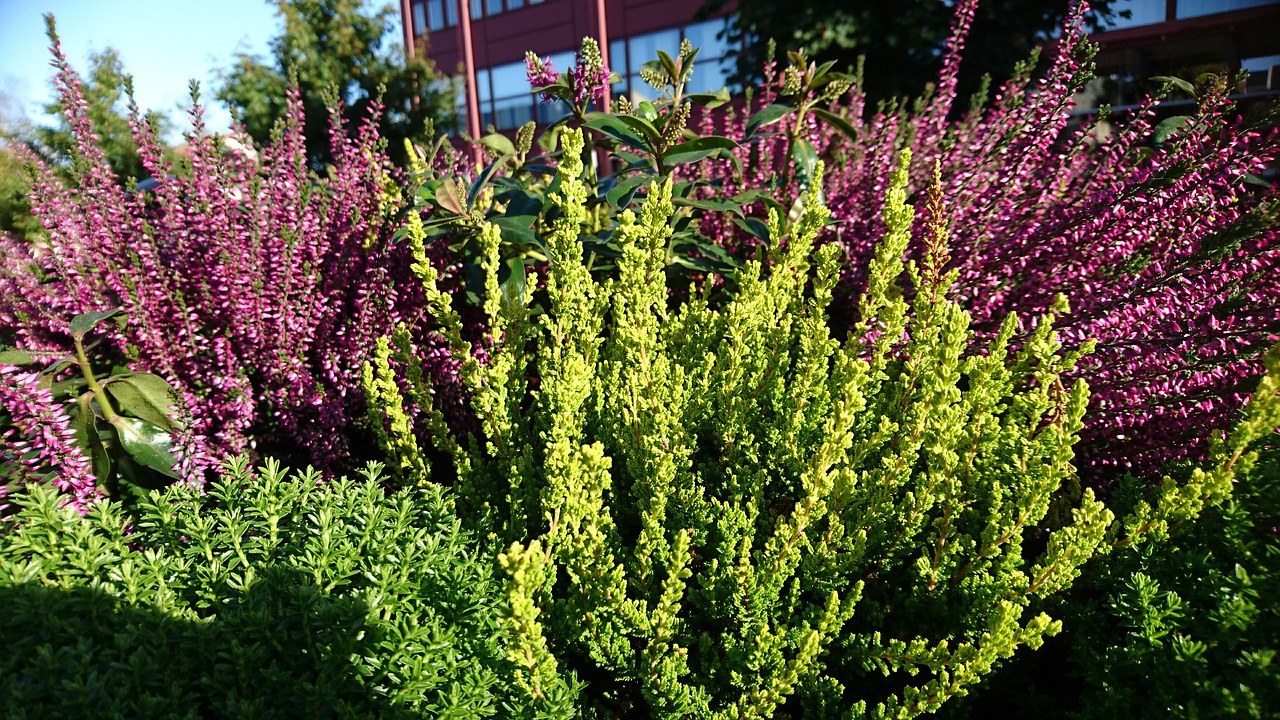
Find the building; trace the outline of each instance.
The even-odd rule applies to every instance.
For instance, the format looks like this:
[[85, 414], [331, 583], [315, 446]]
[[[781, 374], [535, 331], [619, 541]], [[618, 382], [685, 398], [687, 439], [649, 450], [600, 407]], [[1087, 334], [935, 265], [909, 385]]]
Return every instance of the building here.
[[657, 58], [658, 49], [674, 55], [684, 37], [701, 49], [690, 91], [699, 92], [723, 87], [731, 70], [725, 41], [716, 37], [726, 24], [724, 19], [699, 20], [694, 17], [701, 3], [692, 0], [456, 0], [401, 0], [406, 46], [413, 52], [425, 52], [442, 72], [462, 77], [467, 91], [460, 99], [460, 106], [468, 108], [466, 130], [474, 137], [491, 125], [500, 130], [512, 130], [529, 121], [552, 122], [563, 111], [558, 104], [543, 104], [531, 92], [525, 73], [524, 57], [527, 50], [549, 58], [560, 72], [571, 67], [583, 36], [600, 39], [606, 64], [623, 79], [611, 90], [637, 98], [652, 93], [638, 76], [643, 63]]
[[1099, 76], [1125, 77], [1140, 81], [1153, 76], [1183, 74], [1194, 68], [1223, 68], [1232, 72], [1244, 68], [1252, 73], [1246, 90], [1256, 92], [1280, 90], [1280, 3], [1276, 0], [1130, 0], [1117, 4], [1116, 10], [1129, 10], [1131, 18], [1119, 18], [1104, 32], [1095, 33], [1091, 39], [1100, 46], [1096, 61]]

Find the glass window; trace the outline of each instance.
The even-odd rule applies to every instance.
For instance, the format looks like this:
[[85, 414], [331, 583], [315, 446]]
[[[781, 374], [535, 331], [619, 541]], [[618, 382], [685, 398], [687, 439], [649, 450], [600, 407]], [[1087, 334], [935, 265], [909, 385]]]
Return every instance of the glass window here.
[[1128, 11], [1132, 17], [1124, 18], [1115, 15], [1103, 30], [1117, 29], [1147, 25], [1164, 22], [1166, 18], [1165, 0], [1124, 0], [1113, 5], [1116, 12]]
[[415, 36], [423, 36], [426, 32], [426, 19], [424, 6], [420, 3], [416, 3], [412, 6], [413, 24], [413, 32]]
[[1274, 4], [1275, 0], [1177, 0], [1176, 18], [1187, 18], [1233, 11], [1258, 6]]
[[441, 30], [445, 27], [444, 20], [444, 7], [443, 9], [444, 0], [427, 0], [427, 6], [428, 26], [433, 31]]
[[490, 82], [490, 71], [487, 69], [481, 69], [476, 72], [477, 95], [482, 105], [492, 98], [492, 94]]
[[499, 100], [494, 100], [494, 119], [493, 123], [497, 129], [502, 130], [514, 129], [534, 119], [534, 107], [535, 99], [531, 96], [524, 95], [518, 97]]
[[485, 10], [487, 15], [491, 16], [499, 14], [503, 11], [502, 4], [502, 0], [486, 0], [486, 5]]
[[477, 20], [483, 18], [483, 4], [484, 0], [471, 0], [470, 7], [471, 5], [471, 18]]
[[454, 27], [458, 24], [457, 3], [461, 0], [443, 0], [445, 8], [446, 26], [450, 27]]
[[716, 59], [724, 56], [729, 50], [727, 41], [717, 37], [726, 26], [726, 21], [717, 19], [691, 25], [685, 28], [685, 36], [693, 46], [700, 49], [699, 58]]
[[608, 65], [612, 71], [617, 73], [624, 77], [631, 71], [626, 62], [626, 44], [625, 40], [615, 40], [610, 42], [609, 49]]
[[630, 61], [636, 71], [646, 62], [658, 59], [658, 50], [663, 50], [674, 58], [679, 51], [680, 37], [678, 27], [633, 37], [628, 40], [628, 52]]
[[569, 113], [564, 104], [559, 102], [551, 103], [544, 103], [539, 101], [536, 105], [536, 118], [538, 123], [544, 125], [548, 125], [563, 117]]
[[507, 9], [510, 10], [520, 9], [520, 8], [524, 7], [524, 0], [507, 0]]
[[493, 97], [498, 98], [527, 94], [530, 90], [524, 62], [501, 65], [490, 69], [490, 74], [493, 90]]

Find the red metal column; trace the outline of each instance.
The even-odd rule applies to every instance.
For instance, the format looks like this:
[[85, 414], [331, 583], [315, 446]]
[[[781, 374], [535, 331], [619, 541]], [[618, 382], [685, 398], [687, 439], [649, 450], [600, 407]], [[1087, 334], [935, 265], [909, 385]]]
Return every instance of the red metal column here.
[[[476, 77], [475, 57], [472, 36], [472, 31], [470, 13], [467, 0], [456, 0], [459, 10], [459, 25], [462, 37], [462, 50], [465, 72], [467, 116], [467, 133], [473, 138], [477, 139], [481, 136], [480, 115]], [[478, 148], [476, 151], [478, 160]]]
[[[602, 58], [607, 67], [612, 67], [609, 55], [609, 41], [606, 4], [608, 0], [595, 0], [595, 35], [600, 47]], [[608, 111], [611, 105], [611, 86], [606, 85], [604, 92], [603, 108], [597, 108], [602, 111]]]
[[412, 11], [411, 4], [411, 0], [401, 0], [401, 10], [403, 22], [403, 31], [405, 46], [406, 58], [413, 59], [415, 55]]

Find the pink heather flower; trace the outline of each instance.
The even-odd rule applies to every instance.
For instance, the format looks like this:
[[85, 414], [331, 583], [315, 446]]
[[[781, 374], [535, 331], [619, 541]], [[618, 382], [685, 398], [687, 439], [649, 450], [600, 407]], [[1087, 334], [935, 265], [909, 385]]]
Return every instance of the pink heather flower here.
[[[968, 310], [979, 333], [993, 332], [1011, 311], [1028, 324], [1064, 293], [1072, 308], [1056, 323], [1068, 348], [1095, 338], [1098, 349], [1079, 364], [1075, 374], [1089, 382], [1092, 398], [1076, 461], [1083, 475], [1102, 482], [1128, 470], [1150, 475], [1171, 461], [1200, 456], [1212, 431], [1230, 425], [1262, 369], [1260, 357], [1280, 329], [1280, 230], [1270, 207], [1280, 201], [1278, 188], [1258, 188], [1245, 181], [1280, 160], [1280, 133], [1245, 123], [1227, 97], [1228, 83], [1206, 90], [1183, 131], [1157, 147], [1152, 141], [1159, 98], [1148, 97], [1137, 110], [1117, 118], [1109, 137], [1097, 132], [1097, 121], [1072, 121], [1072, 97], [1091, 77], [1081, 2], [1066, 17], [1053, 64], [1042, 78], [1023, 76], [1008, 81], [985, 107], [954, 113], [954, 76], [975, 0], [959, 1], [937, 91], [916, 113], [866, 114], [859, 89], [831, 108], [858, 128], [856, 141], [812, 121], [802, 130], [827, 162], [825, 189], [833, 219], [822, 240], [841, 244], [848, 260], [833, 310], [832, 323], [852, 328], [869, 258], [884, 232], [883, 217], [888, 177], [902, 147], [913, 150], [910, 193], [923, 198], [935, 160], [940, 162], [951, 236], [951, 268], [960, 274], [950, 293]], [[718, 182], [725, 197], [772, 182], [790, 161], [783, 135], [746, 144], [737, 152], [746, 172], [740, 181], [730, 160], [709, 160], [678, 172]], [[700, 230], [730, 250], [744, 251], [757, 242], [723, 217], [709, 213]], [[746, 111], [718, 125], [706, 119], [701, 132], [740, 137], [748, 117], [774, 100], [770, 81]], [[917, 258], [926, 235], [922, 214], [910, 254]], [[748, 213], [763, 219], [765, 208], [757, 203]]]
[[[558, 80], [561, 75], [555, 68], [550, 58], [544, 60], [532, 52], [527, 52], [525, 60], [527, 77], [530, 84], [535, 90], [550, 86]], [[544, 92], [541, 97], [544, 103], [552, 103], [556, 98], [552, 95]]]
[[0, 501], [14, 488], [28, 482], [50, 482], [69, 495], [67, 501], [83, 514], [102, 495], [96, 485], [89, 461], [77, 446], [75, 434], [62, 407], [54, 403], [51, 391], [40, 386], [39, 374], [8, 365], [0, 365], [0, 413], [8, 417], [8, 426], [0, 431]]
[[[204, 128], [201, 108], [193, 109], [188, 137], [190, 172], [177, 172], [167, 163], [153, 127], [131, 107], [131, 127], [145, 167], [159, 182], [154, 191], [133, 192], [123, 186], [97, 149], [80, 82], [55, 44], [56, 85], [78, 145], [75, 186], [65, 186], [53, 170], [29, 155], [35, 174], [30, 203], [48, 236], [38, 245], [0, 236], [0, 336], [24, 348], [66, 351], [66, 324], [76, 313], [120, 307], [129, 315], [125, 328], [101, 327], [99, 353], [112, 360], [127, 358], [131, 370], [152, 372], [168, 380], [182, 401], [183, 429], [173, 436], [185, 479], [195, 483], [227, 456], [250, 452], [283, 455], [287, 461], [337, 470], [349, 461], [352, 427], [365, 413], [359, 370], [377, 339], [401, 322], [413, 323], [424, 316], [425, 299], [409, 268], [406, 245], [392, 243], [399, 207], [395, 169], [379, 146], [376, 113], [353, 131], [336, 120], [329, 137], [335, 160], [326, 177], [317, 179], [307, 172], [301, 97], [291, 90], [281, 133], [257, 158], [242, 152], [224, 152]], [[447, 385], [455, 377], [449, 370], [431, 367]], [[440, 260], [445, 290], [455, 280]], [[447, 250], [432, 248], [438, 261]]]
[[583, 39], [580, 51], [576, 55], [575, 69], [571, 72], [572, 85], [575, 91], [574, 103], [580, 105], [589, 99], [599, 104], [603, 103], [609, 83], [610, 70], [604, 64], [598, 43], [593, 38], [587, 37]]

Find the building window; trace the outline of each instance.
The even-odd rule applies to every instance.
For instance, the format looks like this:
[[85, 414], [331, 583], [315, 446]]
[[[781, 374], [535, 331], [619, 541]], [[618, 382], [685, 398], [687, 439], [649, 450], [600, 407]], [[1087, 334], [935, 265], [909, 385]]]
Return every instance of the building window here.
[[1180, 19], [1234, 11], [1259, 6], [1272, 4], [1276, 0], [1177, 0], [1176, 16]]
[[413, 24], [413, 35], [420, 37], [426, 33], [426, 19], [424, 6], [420, 3], [416, 3], [412, 6]]
[[427, 0], [427, 14], [428, 26], [431, 31], [438, 31], [444, 29], [445, 25], [444, 8], [444, 0]]
[[[478, 70], [476, 77], [482, 129], [492, 125], [498, 130], [513, 130], [532, 120], [548, 125], [567, 113], [561, 103], [542, 103], [539, 95], [532, 92], [527, 79], [525, 63], [521, 61]], [[571, 67], [575, 59], [574, 52], [562, 52], [550, 55], [550, 61], [562, 73]]]

